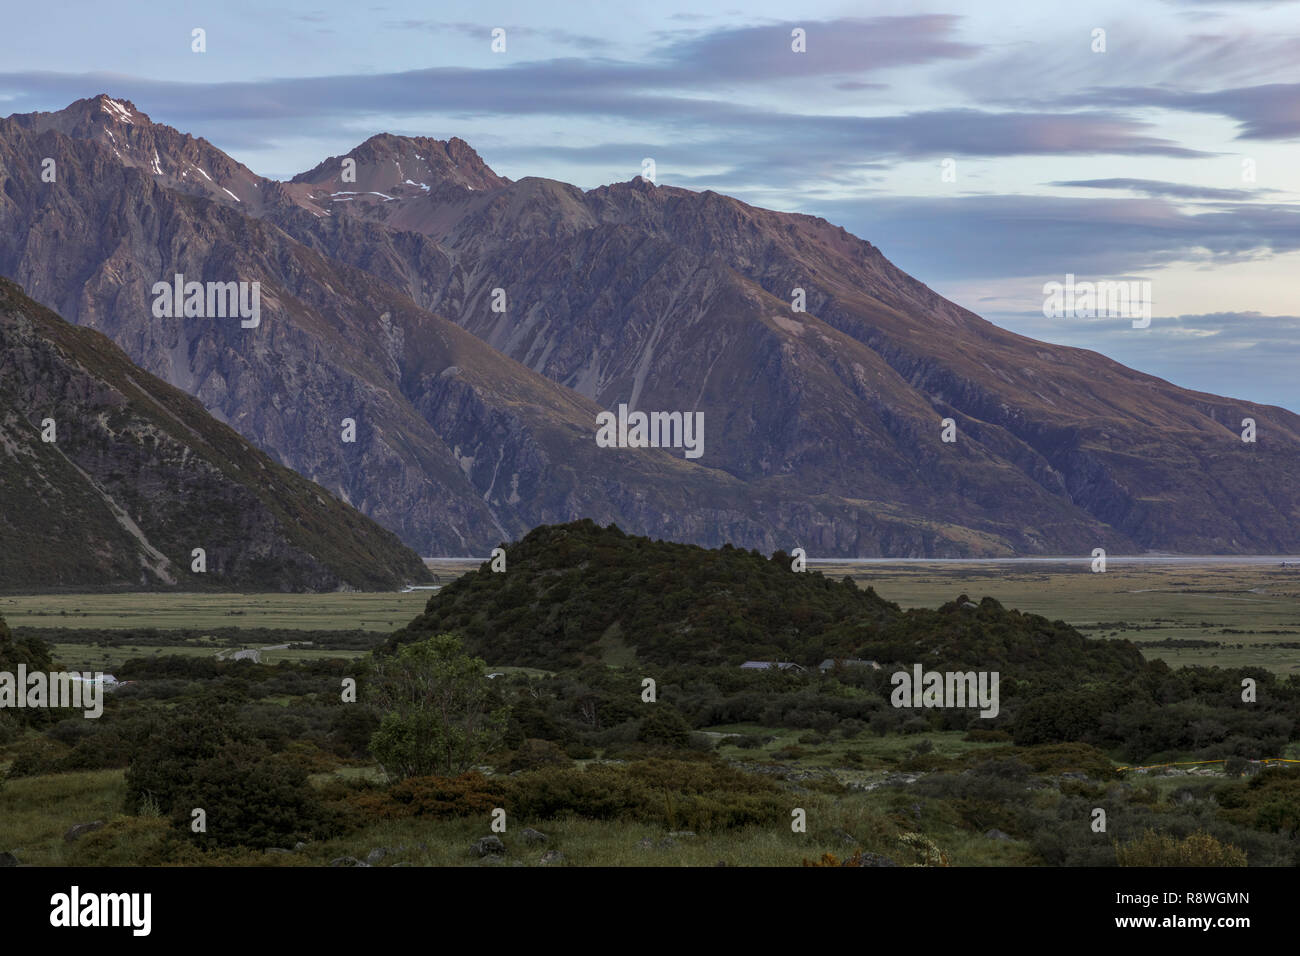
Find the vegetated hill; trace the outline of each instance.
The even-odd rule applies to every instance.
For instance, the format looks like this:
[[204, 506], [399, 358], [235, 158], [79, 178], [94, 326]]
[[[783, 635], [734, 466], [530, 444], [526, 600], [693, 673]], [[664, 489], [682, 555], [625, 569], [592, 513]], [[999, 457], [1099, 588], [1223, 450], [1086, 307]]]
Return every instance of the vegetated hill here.
[[474, 652], [496, 664], [570, 669], [592, 661], [626, 665], [638, 661], [665, 665], [738, 664], [748, 659], [790, 661], [811, 668], [827, 657], [857, 657], [942, 670], [1002, 670], [1010, 680], [1047, 686], [1059, 678], [1070, 683], [1130, 680], [1147, 668], [1139, 651], [1130, 642], [1088, 640], [1066, 623], [1006, 609], [989, 597], [977, 605], [964, 596], [936, 610], [906, 611], [846, 579], [836, 582], [815, 571], [793, 572], [791, 558], [780, 551], [770, 557], [728, 546], [714, 550], [628, 535], [616, 528], [581, 522], [538, 528], [506, 549], [506, 571], [493, 572], [490, 561], [434, 594], [423, 613], [388, 641], [389, 648], [442, 631], [459, 633]]
[[[430, 578], [423, 562], [391, 533], [252, 446], [234, 430], [212, 418], [198, 401], [137, 368], [116, 345], [96, 331], [75, 327], [26, 297], [18, 286], [0, 278], [0, 588], [8, 590], [120, 587], [269, 590], [387, 589]], [[205, 549], [206, 573], [192, 572], [192, 550]]]
[[603, 529], [589, 519], [562, 525], [539, 527], [506, 549], [506, 572], [492, 572], [490, 561], [435, 593], [423, 614], [389, 639], [388, 648], [440, 632], [458, 632], [473, 652], [499, 664], [569, 669], [585, 662], [689, 664], [739, 663], [749, 658], [804, 662], [824, 656], [820, 638], [831, 628], [846, 620], [879, 622], [899, 614], [898, 607], [847, 581], [835, 582], [816, 572], [792, 572], [790, 558], [779, 552], [771, 558], [729, 546], [716, 550], [628, 535], [612, 525]]
[[857, 628], [862, 643], [856, 645], [855, 656], [883, 661], [918, 663], [931, 670], [998, 670], [1004, 678], [1040, 692], [1049, 687], [1082, 689], [1114, 681], [1130, 681], [1149, 668], [1138, 647], [1128, 640], [1090, 639], [1065, 622], [1006, 608], [993, 597], [984, 597], [978, 604], [964, 594], [936, 609], [911, 609], [870, 630]]
[[[876, 247], [819, 218], [760, 209], [727, 197], [634, 180], [587, 191], [546, 179], [498, 177], [464, 141], [378, 135], [284, 184], [258, 177], [210, 144], [151, 121], [132, 104], [100, 95], [59, 110], [0, 119], [0, 271], [18, 278], [36, 299], [113, 337], [139, 364], [188, 392], [282, 462], [328, 487], [428, 555], [477, 553], [533, 527], [583, 516], [655, 537], [774, 550], [802, 546], [817, 556], [943, 556], [1157, 550], [1208, 553], [1300, 550], [1300, 485], [1289, 479], [1300, 445], [1300, 417], [1281, 409], [1181, 389], [1083, 350], [1047, 345], [1002, 330], [944, 299], [891, 264]], [[179, 272], [199, 281], [260, 280], [267, 314], [258, 330], [214, 320], [154, 321], [147, 311], [150, 284]], [[700, 460], [654, 449], [596, 449], [594, 415], [622, 403], [644, 411], [701, 411], [706, 443]], [[356, 445], [336, 441], [342, 416], [359, 422]], [[1257, 421], [1258, 443], [1240, 441], [1244, 417]], [[941, 442], [940, 419], [956, 420], [957, 442]], [[40, 178], [45, 157], [58, 161], [57, 182]], [[794, 289], [805, 291], [807, 311], [792, 311]]]

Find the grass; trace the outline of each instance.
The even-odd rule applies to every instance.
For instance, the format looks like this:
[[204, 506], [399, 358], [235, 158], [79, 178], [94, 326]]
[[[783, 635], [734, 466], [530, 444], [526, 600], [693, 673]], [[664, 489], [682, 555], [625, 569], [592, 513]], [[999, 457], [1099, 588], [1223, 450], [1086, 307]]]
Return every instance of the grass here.
[[[162, 645], [129, 645], [101, 647], [92, 644], [54, 644], [54, 657], [64, 669], [82, 671], [103, 671], [109, 673], [130, 659], [173, 656], [215, 658], [219, 648], [199, 646], [192, 644]], [[270, 665], [282, 660], [303, 660], [329, 658], [355, 659], [364, 656], [367, 652], [356, 650], [321, 648], [291, 648], [287, 649], [263, 651], [261, 657], [262, 664]]]
[[[1008, 606], [1068, 622], [1090, 636], [1127, 638], [1139, 644], [1148, 658], [1162, 658], [1174, 667], [1199, 664], [1264, 666], [1279, 674], [1300, 673], [1300, 648], [1278, 648], [1279, 643], [1300, 642], [1300, 570], [1260, 565], [1136, 565], [1112, 562], [1105, 574], [1090, 574], [1085, 563], [1077, 565], [858, 565], [816, 564], [814, 568], [835, 578], [847, 576], [905, 607], [933, 607], [965, 593], [976, 600], [990, 595]], [[303, 629], [360, 629], [386, 633], [401, 627], [422, 612], [433, 591], [404, 593], [266, 594], [178, 594], [12, 595], [0, 597], [0, 612], [12, 627], [155, 628], [252, 627]], [[603, 635], [600, 645], [606, 664], [629, 664], [634, 656], [616, 631]], [[444, 583], [479, 565], [476, 560], [431, 559], [427, 562]], [[1220, 647], [1180, 648], [1146, 646], [1167, 639], [1216, 641]], [[264, 654], [264, 660], [313, 654], [308, 649]]]
[[[751, 763], [774, 763], [805, 768], [838, 768], [837, 777], [843, 782], [869, 779], [883, 770], [894, 770], [926, 739], [933, 745], [932, 755], [948, 758], [958, 757], [970, 752], [1006, 746], [1006, 743], [981, 743], [964, 741], [965, 731], [948, 731], [909, 735], [892, 734], [882, 737], [866, 731], [851, 739], [825, 737], [821, 743], [800, 743], [799, 738], [815, 732], [803, 729], [769, 728], [753, 724], [729, 724], [704, 728], [706, 733], [756, 735], [770, 741], [757, 748], [748, 749], [737, 746], [731, 738], [722, 738], [716, 750], [724, 758]], [[862, 759], [856, 768], [849, 769], [844, 756], [855, 752]], [[803, 753], [796, 758], [775, 755], [792, 746]]]
[[118, 629], [151, 627], [164, 629], [239, 627], [287, 628], [305, 630], [345, 630], [355, 628], [386, 633], [396, 629], [422, 613], [432, 591], [409, 592], [362, 592], [319, 594], [239, 594], [143, 593], [52, 595], [11, 595], [0, 597], [0, 612], [11, 628], [26, 626]]
[[[1068, 622], [1091, 637], [1117, 637], [1135, 641], [1148, 659], [1162, 659], [1171, 665], [1262, 666], [1282, 675], [1300, 672], [1300, 648], [1281, 648], [1278, 643], [1300, 643], [1300, 569], [1261, 565], [1137, 565], [1112, 562], [1105, 573], [1091, 573], [1085, 561], [1078, 565], [858, 565], [816, 564], [815, 569], [837, 579], [847, 575], [862, 586], [872, 585], [881, 596], [905, 607], [932, 607], [965, 593], [975, 601], [990, 595], [1006, 606]], [[1166, 639], [1216, 641], [1221, 647], [1183, 648], [1143, 646]]]
[[125, 796], [124, 770], [119, 769], [47, 775], [6, 780], [0, 788], [0, 849], [13, 852], [21, 863], [51, 866], [76, 864], [75, 845], [64, 842], [64, 835], [72, 825], [99, 820], [107, 821], [120, 817]]

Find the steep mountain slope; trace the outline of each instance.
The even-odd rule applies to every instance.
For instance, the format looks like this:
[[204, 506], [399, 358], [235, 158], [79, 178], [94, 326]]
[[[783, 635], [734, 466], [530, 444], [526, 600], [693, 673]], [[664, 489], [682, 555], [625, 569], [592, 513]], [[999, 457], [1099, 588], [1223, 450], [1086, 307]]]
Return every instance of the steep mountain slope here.
[[[429, 578], [423, 563], [392, 534], [247, 444], [235, 431], [211, 418], [197, 401], [132, 365], [124, 353], [99, 333], [71, 325], [26, 297], [15, 284], [0, 278], [0, 589], [179, 585], [185, 589], [328, 590], [342, 587], [386, 589]], [[192, 569], [194, 548], [204, 549], [206, 568], [201, 574]]]
[[[678, 537], [737, 541], [773, 548], [812, 524], [809, 505], [760, 488], [753, 494], [769, 502], [756, 513], [745, 504], [746, 486], [723, 473], [691, 464], [676, 450], [599, 448], [594, 441], [597, 405], [510, 360], [453, 324], [426, 312], [373, 274], [329, 260], [263, 220], [244, 215], [244, 204], [171, 188], [165, 178], [123, 158], [98, 135], [70, 139], [49, 114], [41, 122], [0, 120], [0, 270], [15, 276], [72, 318], [112, 336], [140, 365], [199, 398], [212, 412], [297, 471], [322, 484], [426, 553], [478, 553], [539, 523], [589, 516]], [[261, 317], [253, 328], [234, 318], [156, 318], [152, 288], [178, 274], [190, 281], [260, 283]], [[815, 520], [887, 541], [894, 534], [913, 548], [943, 533], [919, 532], [894, 516], [874, 517], [851, 502], [831, 501]], [[145, 116], [126, 103], [131, 122], [95, 101], [78, 104], [93, 126], [114, 121], [123, 126], [113, 141], [140, 139], [161, 156], [169, 136], [151, 133]], [[57, 158], [58, 180], [43, 183], [38, 175], [45, 155]], [[355, 442], [342, 441], [345, 418], [356, 422]], [[159, 165], [174, 169], [180, 161], [168, 156]]]
[[[1285, 410], [1182, 389], [1084, 350], [1050, 346], [1002, 330], [944, 299], [889, 263], [877, 248], [818, 218], [758, 209], [724, 196], [649, 184], [639, 179], [586, 192], [555, 182], [527, 178], [483, 193], [403, 198], [398, 204], [352, 206], [338, 214], [395, 231], [378, 257], [375, 235], [319, 224], [282, 205], [265, 213], [338, 259], [358, 260], [507, 354], [603, 404], [669, 409], [685, 395], [726, 429], [708, 462], [744, 480], [787, 474], [808, 490], [862, 497], [994, 534], [1017, 550], [1083, 549], [1091, 537], [1113, 548], [1219, 552], [1294, 550], [1300, 542], [1300, 483], [1287, 480], [1288, 463], [1300, 449], [1300, 418]], [[510, 315], [495, 314], [482, 306], [491, 287], [505, 288], [516, 305]], [[938, 419], [956, 419], [959, 441], [940, 444]], [[1250, 417], [1260, 429], [1256, 445], [1240, 441], [1241, 420]], [[439, 255], [400, 231], [412, 229], [438, 246]], [[796, 287], [806, 294], [806, 313], [790, 308]], [[818, 541], [826, 550], [847, 552], [843, 542]]]
[[[817, 218], [760, 210], [727, 197], [634, 181], [587, 191], [544, 179], [498, 177], [465, 142], [378, 135], [284, 184], [261, 179], [205, 143], [151, 122], [131, 104], [98, 96], [58, 112], [0, 120], [0, 272], [18, 277], [35, 297], [112, 336], [141, 364], [188, 391], [282, 461], [325, 485], [427, 553], [478, 553], [537, 524], [587, 516], [641, 533], [772, 550], [800, 545], [824, 555], [961, 555], [1114, 551], [1268, 552], [1300, 549], [1300, 485], [1288, 477], [1300, 444], [1300, 418], [1283, 410], [1180, 389], [1089, 352], [1046, 345], [1005, 332], [947, 301], [891, 265], [875, 247]], [[154, 321], [145, 310], [150, 284], [178, 272], [207, 280], [260, 279], [269, 316], [253, 331], [234, 322]], [[622, 403], [644, 411], [702, 411], [706, 452], [698, 461], [652, 449], [595, 448], [594, 414]], [[58, 184], [39, 181], [40, 157], [62, 155]], [[343, 416], [362, 422], [355, 446], [337, 441]], [[1240, 421], [1255, 418], [1260, 441], [1241, 443]], [[957, 442], [940, 441], [940, 419], [956, 421]], [[791, 310], [792, 289], [806, 291], [807, 311]]]

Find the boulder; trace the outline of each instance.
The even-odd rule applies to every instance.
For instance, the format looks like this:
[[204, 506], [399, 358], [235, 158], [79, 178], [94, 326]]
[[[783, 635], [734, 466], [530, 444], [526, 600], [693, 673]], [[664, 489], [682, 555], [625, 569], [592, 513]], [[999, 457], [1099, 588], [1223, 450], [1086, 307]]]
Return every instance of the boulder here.
[[387, 848], [379, 847], [371, 850], [366, 858], [366, 862], [372, 866], [376, 865], [392, 852]]
[[19, 865], [18, 859], [12, 852], [6, 851], [0, 851], [0, 868], [5, 867], [14, 867]]
[[505, 847], [500, 838], [494, 835], [490, 835], [476, 840], [471, 846], [472, 850], [480, 857], [487, 857], [491, 855], [501, 855], [506, 852]]
[[86, 833], [102, 828], [106, 824], [101, 819], [93, 822], [77, 824], [71, 827], [65, 834], [64, 839], [68, 842], [73, 842]]
[[369, 864], [361, 861], [354, 857], [347, 856], [340, 857], [330, 861], [329, 866], [334, 867], [368, 867]]
[[565, 859], [563, 854], [559, 850], [553, 849], [549, 849], [543, 853], [540, 859], [540, 863], [544, 865], [550, 865], [562, 863]]
[[1008, 841], [1012, 839], [1010, 835], [998, 829], [994, 828], [984, 833], [984, 838], [1001, 841]]
[[521, 833], [524, 842], [530, 845], [535, 845], [547, 843], [548, 838], [545, 834], [532, 828], [525, 828]]

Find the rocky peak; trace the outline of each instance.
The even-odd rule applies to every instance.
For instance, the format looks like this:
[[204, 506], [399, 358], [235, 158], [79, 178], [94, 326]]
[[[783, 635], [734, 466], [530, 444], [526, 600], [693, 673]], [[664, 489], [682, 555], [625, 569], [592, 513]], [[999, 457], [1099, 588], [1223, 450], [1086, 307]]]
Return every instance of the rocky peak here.
[[217, 200], [229, 205], [245, 204], [257, 208], [262, 206], [260, 191], [266, 181], [206, 141], [153, 121], [130, 101], [102, 94], [76, 101], [63, 110], [47, 113], [18, 114], [9, 119], [19, 126], [38, 134], [51, 130], [75, 140], [95, 143], [109, 151], [123, 165], [143, 170], [167, 187]]
[[[468, 143], [456, 137], [446, 141], [423, 137], [408, 137], [382, 133], [371, 137], [343, 156], [331, 157], [312, 169], [292, 178], [292, 183], [332, 189], [332, 193], [355, 195], [377, 192], [396, 198], [417, 197], [448, 186], [474, 191], [484, 191], [507, 185], [511, 182], [492, 171]], [[356, 163], [355, 186], [343, 179], [343, 164], [348, 158]]]

